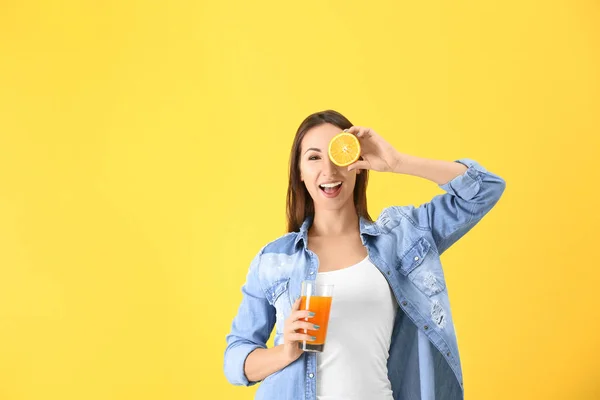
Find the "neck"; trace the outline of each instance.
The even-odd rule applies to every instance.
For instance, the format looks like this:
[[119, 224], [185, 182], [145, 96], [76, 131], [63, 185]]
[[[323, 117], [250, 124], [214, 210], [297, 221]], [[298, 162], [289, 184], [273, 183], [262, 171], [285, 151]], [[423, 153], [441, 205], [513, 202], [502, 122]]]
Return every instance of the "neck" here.
[[308, 234], [313, 237], [320, 236], [340, 236], [354, 234], [359, 231], [359, 219], [353, 202], [349, 202], [349, 204], [338, 210], [315, 210], [315, 214], [314, 219]]

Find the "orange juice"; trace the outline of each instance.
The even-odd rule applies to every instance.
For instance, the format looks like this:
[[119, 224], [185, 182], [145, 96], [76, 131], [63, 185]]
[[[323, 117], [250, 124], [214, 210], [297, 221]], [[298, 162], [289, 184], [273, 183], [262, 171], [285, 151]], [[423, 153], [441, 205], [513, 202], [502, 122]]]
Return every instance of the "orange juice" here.
[[[300, 310], [308, 310], [315, 313], [315, 317], [308, 318], [308, 322], [321, 326], [318, 330], [307, 330], [306, 334], [316, 337], [316, 341], [307, 341], [307, 346], [315, 345], [322, 348], [318, 350], [321, 352], [325, 342], [332, 300], [332, 296], [309, 296], [308, 305], [306, 296], [301, 296]], [[303, 328], [298, 331], [298, 333], [305, 333]]]

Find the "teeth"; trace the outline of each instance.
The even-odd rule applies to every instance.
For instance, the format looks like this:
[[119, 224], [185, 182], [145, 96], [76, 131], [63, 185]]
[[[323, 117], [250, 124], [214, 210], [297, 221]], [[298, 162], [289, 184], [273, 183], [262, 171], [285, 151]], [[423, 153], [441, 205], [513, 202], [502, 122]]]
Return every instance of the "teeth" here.
[[343, 182], [335, 182], [333, 183], [322, 184], [319, 186], [326, 188], [331, 188], [339, 186]]

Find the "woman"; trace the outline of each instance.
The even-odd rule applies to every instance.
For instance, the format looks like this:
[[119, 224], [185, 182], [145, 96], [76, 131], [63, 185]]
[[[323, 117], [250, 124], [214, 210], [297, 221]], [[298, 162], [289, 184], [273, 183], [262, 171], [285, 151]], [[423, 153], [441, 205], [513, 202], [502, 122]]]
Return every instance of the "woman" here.
[[[463, 383], [459, 355], [440, 255], [475, 225], [496, 204], [505, 188], [505, 182], [472, 160], [464, 159], [455, 162], [432, 160], [400, 153], [370, 128], [354, 126], [342, 114], [330, 110], [309, 115], [300, 125], [292, 146], [287, 201], [288, 233], [263, 247], [251, 263], [246, 282], [242, 288], [243, 298], [227, 339], [224, 368], [227, 379], [233, 384], [249, 386], [261, 382], [255, 399], [386, 400], [396, 399], [451, 400], [463, 399]], [[433, 181], [446, 192], [420, 207], [396, 206], [385, 208], [374, 223], [367, 212], [366, 191], [369, 170], [414, 175]], [[299, 298], [303, 279], [335, 284], [326, 345], [322, 354], [301, 351], [297, 342], [312, 339], [310, 335], [295, 332], [318, 329], [310, 321], [309, 311], [299, 311]], [[343, 129], [356, 135], [362, 147], [361, 159], [348, 167], [337, 167], [328, 159], [328, 142]], [[275, 347], [267, 349], [265, 345], [276, 323]]]

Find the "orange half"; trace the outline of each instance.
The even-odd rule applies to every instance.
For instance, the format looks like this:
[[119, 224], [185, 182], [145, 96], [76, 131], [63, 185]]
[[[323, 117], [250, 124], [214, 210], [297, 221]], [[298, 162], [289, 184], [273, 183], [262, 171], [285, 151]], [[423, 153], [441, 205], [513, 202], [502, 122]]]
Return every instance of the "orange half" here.
[[343, 132], [334, 137], [329, 143], [328, 154], [331, 161], [336, 165], [342, 167], [347, 166], [357, 161], [360, 157], [361, 147], [358, 139], [353, 133]]

